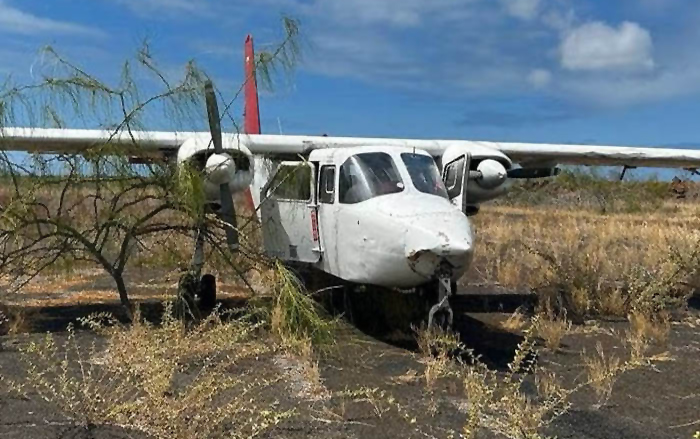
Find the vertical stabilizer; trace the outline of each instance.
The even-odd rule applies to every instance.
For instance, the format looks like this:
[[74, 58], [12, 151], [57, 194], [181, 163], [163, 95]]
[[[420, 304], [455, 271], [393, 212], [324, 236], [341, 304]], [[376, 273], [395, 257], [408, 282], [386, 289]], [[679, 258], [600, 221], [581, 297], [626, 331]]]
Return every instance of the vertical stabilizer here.
[[245, 74], [244, 97], [245, 101], [244, 116], [244, 130], [246, 134], [261, 134], [259, 107], [259, 102], [255, 67], [255, 56], [252, 35], [247, 35], [245, 42], [244, 58]]
[[[256, 66], [253, 42], [253, 38], [250, 34], [246, 37], [244, 51], [244, 132], [247, 134], [261, 134], [259, 107], [259, 102], [257, 86], [256, 74], [255, 70]], [[256, 212], [256, 199], [259, 204], [260, 200], [256, 197], [253, 197], [250, 186], [245, 193], [245, 199], [251, 212]], [[253, 164], [257, 159], [252, 158]], [[255, 187], [255, 181], [252, 186]]]

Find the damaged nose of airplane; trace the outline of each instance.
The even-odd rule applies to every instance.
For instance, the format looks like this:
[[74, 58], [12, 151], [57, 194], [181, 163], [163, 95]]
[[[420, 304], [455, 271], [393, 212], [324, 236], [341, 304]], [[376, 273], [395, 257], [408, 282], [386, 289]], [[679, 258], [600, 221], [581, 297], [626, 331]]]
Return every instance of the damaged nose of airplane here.
[[406, 238], [405, 255], [412, 270], [428, 279], [433, 277], [443, 261], [447, 261], [454, 268], [455, 272], [460, 272], [467, 268], [471, 261], [473, 253], [473, 237], [467, 220], [461, 221], [446, 221], [452, 223], [439, 225], [435, 223], [446, 222], [444, 217], [441, 221], [437, 217], [422, 227], [415, 223]]

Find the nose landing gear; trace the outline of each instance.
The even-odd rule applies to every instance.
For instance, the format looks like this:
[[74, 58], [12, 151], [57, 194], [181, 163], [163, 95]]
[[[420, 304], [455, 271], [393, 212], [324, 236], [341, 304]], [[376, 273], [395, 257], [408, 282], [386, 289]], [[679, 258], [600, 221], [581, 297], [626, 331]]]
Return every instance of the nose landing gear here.
[[432, 306], [428, 315], [428, 328], [433, 328], [433, 324], [435, 324], [443, 329], [450, 329], [453, 324], [454, 314], [450, 304], [450, 298], [455, 293], [451, 279], [451, 270], [441, 270], [438, 276], [438, 303]]

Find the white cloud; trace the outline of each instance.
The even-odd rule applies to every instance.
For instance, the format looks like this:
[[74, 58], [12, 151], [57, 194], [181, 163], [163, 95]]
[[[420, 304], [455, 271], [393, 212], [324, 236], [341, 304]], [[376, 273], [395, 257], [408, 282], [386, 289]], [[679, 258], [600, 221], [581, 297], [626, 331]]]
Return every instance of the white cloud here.
[[[458, 20], [471, 16], [469, 10], [472, 3], [478, 3], [478, 0], [364, 0], [317, 0], [305, 1], [299, 0], [287, 1], [285, 3], [305, 15], [344, 26], [351, 27], [376, 25], [380, 26], [385, 25], [396, 28], [409, 28], [419, 26], [434, 19], [439, 21]], [[276, 4], [281, 0], [264, 0]]]
[[159, 18], [163, 15], [169, 16], [190, 14], [191, 15], [211, 15], [211, 5], [205, 0], [112, 0], [126, 6], [138, 15]]
[[536, 69], [531, 71], [527, 78], [529, 83], [536, 88], [543, 88], [550, 84], [552, 79], [552, 75], [550, 71], [543, 69]]
[[325, 32], [316, 34], [311, 43], [313, 48], [314, 59], [304, 66], [305, 69], [330, 76], [345, 77], [350, 77], [371, 82], [380, 78], [383, 82], [393, 85], [407, 86], [421, 80], [427, 75], [426, 66], [409, 57], [392, 41], [382, 37], [374, 32], [365, 32], [355, 35]]
[[403, 27], [411, 27], [421, 23], [421, 5], [410, 1], [406, 4], [398, 5], [392, 2], [371, 0], [356, 0], [354, 1], [337, 1], [323, 2], [330, 11], [333, 16], [353, 22], [359, 22], [363, 24], [382, 23], [386, 23]]
[[[311, 42], [303, 68], [318, 74], [356, 79], [389, 88], [396, 87], [442, 93], [500, 97], [510, 95], [549, 96], [565, 102], [606, 106], [629, 106], [644, 102], [655, 102], [681, 95], [700, 93], [700, 61], [695, 62], [691, 48], [700, 42], [700, 30], [679, 24], [672, 35], [662, 30], [653, 35], [639, 24], [632, 22], [638, 15], [631, 9], [623, 23], [606, 24], [607, 15], [590, 16], [593, 10], [567, 0], [501, 0], [494, 2], [475, 0], [258, 0], [270, 4], [291, 4], [292, 15], [300, 17], [307, 40]], [[682, 53], [674, 49], [680, 46], [689, 48]], [[514, 26], [511, 17], [523, 21]], [[648, 17], [649, 24], [657, 23]]]
[[560, 47], [561, 64], [565, 69], [573, 71], [595, 71], [618, 70], [632, 71], [637, 70], [650, 70], [654, 68], [653, 52], [653, 41], [650, 33], [638, 24], [630, 22], [623, 22], [617, 29], [600, 22], [589, 22], [571, 30], [564, 37]]
[[524, 20], [531, 20], [537, 17], [540, 7], [540, 0], [501, 0], [508, 14], [514, 17]]
[[39, 34], [102, 34], [98, 30], [82, 25], [40, 17], [23, 11], [7, 4], [4, 0], [0, 0], [0, 32], [30, 35]]
[[565, 32], [572, 28], [577, 19], [575, 10], [571, 8], [566, 9], [551, 9], [542, 14], [542, 23], [546, 26], [556, 31]]
[[680, 64], [670, 65], [666, 68], [657, 70], [648, 75], [625, 75], [611, 77], [607, 75], [596, 75], [589, 77], [571, 76], [557, 81], [564, 96], [572, 100], [586, 102], [601, 106], [631, 106], [643, 103], [656, 102], [680, 96], [686, 96], [697, 95], [700, 91], [700, 63], [696, 61], [685, 61]]

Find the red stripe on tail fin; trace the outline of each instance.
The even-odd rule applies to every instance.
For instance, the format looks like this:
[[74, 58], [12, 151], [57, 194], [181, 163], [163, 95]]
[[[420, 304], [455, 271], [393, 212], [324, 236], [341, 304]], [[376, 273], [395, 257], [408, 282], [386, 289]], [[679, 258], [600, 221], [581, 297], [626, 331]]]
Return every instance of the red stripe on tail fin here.
[[255, 58], [252, 35], [248, 35], [245, 41], [245, 57], [244, 61], [245, 69], [245, 78], [244, 97], [245, 101], [244, 118], [244, 129], [246, 134], [261, 134], [258, 93], [255, 66]]
[[[247, 134], [261, 134], [261, 130], [259, 110], [259, 105], [255, 67], [256, 67], [253, 40], [252, 36], [248, 35], [245, 40], [244, 59], [244, 98], [245, 102], [244, 113], [244, 132]], [[251, 212], [255, 212], [255, 205], [250, 188], [249, 186], [245, 194], [248, 206]]]

